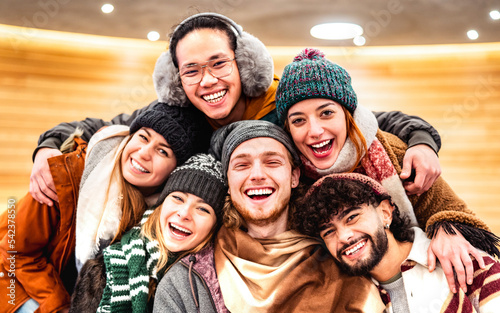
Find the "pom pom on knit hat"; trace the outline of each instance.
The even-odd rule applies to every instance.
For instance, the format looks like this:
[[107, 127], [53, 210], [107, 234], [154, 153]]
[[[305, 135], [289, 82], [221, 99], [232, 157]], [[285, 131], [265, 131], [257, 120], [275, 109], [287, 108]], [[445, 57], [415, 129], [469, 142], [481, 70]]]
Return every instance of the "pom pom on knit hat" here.
[[192, 194], [197, 196], [204, 200], [207, 204], [211, 206], [216, 214], [218, 222], [222, 223], [222, 210], [225, 198], [227, 194], [227, 188], [223, 178], [221, 163], [215, 159], [212, 155], [200, 153], [194, 155], [190, 158], [182, 165], [173, 170], [168, 179], [158, 199], [156, 206], [161, 205], [167, 196], [174, 191], [178, 191]]
[[321, 98], [330, 99], [338, 103], [343, 106], [352, 114], [357, 106], [357, 97], [351, 85], [351, 78], [347, 71], [338, 65], [326, 59], [324, 54], [319, 50], [310, 48], [306, 48], [297, 55], [292, 62], [285, 67], [282, 77], [279, 83], [276, 95], [276, 107], [278, 118], [282, 124], [285, 122], [289, 108], [296, 103], [308, 99]]
[[135, 118], [130, 127], [130, 133], [132, 134], [143, 127], [148, 127], [164, 137], [168, 145], [173, 151], [177, 160], [177, 165], [183, 164], [189, 157], [198, 152], [202, 152], [207, 150], [212, 130], [201, 112], [193, 108], [170, 106], [164, 103], [158, 103], [151, 108], [141, 113]]

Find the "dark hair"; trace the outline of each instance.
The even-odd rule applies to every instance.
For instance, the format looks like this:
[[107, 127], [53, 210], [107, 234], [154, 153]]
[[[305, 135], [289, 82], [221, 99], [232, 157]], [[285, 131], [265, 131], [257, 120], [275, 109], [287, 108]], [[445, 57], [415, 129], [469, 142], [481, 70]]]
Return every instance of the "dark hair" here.
[[174, 64], [178, 69], [178, 62], [176, 54], [176, 49], [178, 42], [182, 39], [188, 34], [196, 30], [201, 29], [211, 29], [220, 31], [224, 33], [228, 36], [230, 48], [235, 51], [237, 47], [237, 41], [236, 34], [231, 25], [217, 17], [213, 16], [200, 16], [182, 23], [170, 34], [170, 41], [169, 50]]
[[376, 208], [383, 200], [388, 200], [394, 208], [392, 216], [392, 221], [390, 229], [396, 239], [402, 242], [413, 241], [413, 232], [410, 228], [410, 218], [401, 214], [398, 208], [392, 201], [390, 195], [386, 193], [380, 194], [376, 193], [371, 187], [364, 183], [359, 181], [348, 179], [335, 179], [327, 177], [320, 186], [316, 188], [312, 194], [302, 197], [298, 202], [296, 206], [296, 211], [293, 217], [293, 228], [304, 234], [315, 237], [319, 237], [323, 225], [329, 223], [332, 217], [336, 216], [347, 208], [358, 206], [362, 204], [372, 205]]

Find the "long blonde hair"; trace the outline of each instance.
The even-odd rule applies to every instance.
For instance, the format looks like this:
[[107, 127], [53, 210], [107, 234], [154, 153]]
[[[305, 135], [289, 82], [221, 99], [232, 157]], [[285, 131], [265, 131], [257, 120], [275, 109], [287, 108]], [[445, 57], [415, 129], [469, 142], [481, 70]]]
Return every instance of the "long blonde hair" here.
[[[122, 194], [121, 208], [122, 214], [117, 232], [111, 242], [112, 243], [119, 241], [126, 232], [139, 223], [143, 214], [147, 207], [143, 194], [134, 186], [124, 179], [121, 161], [124, 148], [119, 153], [117, 160], [114, 166], [119, 170], [119, 182]], [[132, 138], [132, 133], [125, 145], [126, 146]]]

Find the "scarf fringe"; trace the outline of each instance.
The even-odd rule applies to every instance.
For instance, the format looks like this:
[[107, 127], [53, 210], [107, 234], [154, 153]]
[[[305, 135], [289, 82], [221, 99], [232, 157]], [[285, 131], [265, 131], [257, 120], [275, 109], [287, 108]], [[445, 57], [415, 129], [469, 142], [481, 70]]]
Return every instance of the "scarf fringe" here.
[[427, 229], [427, 233], [430, 238], [434, 238], [437, 234], [440, 227], [448, 234], [455, 235], [456, 233], [453, 227], [464, 236], [465, 239], [469, 241], [470, 244], [476, 248], [484, 251], [489, 254], [498, 258], [500, 257], [500, 252], [498, 246], [500, 242], [500, 237], [491, 232], [465, 224], [460, 223], [456, 222], [446, 221], [441, 221], [431, 225]]

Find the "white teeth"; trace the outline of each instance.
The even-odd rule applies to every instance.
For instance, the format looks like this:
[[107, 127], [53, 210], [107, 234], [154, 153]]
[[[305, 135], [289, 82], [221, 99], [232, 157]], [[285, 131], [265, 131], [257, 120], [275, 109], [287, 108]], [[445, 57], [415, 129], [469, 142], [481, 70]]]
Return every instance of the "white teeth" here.
[[330, 140], [326, 140], [322, 142], [317, 144], [312, 145], [312, 147], [318, 149], [316, 148], [320, 148], [330, 143]]
[[360, 249], [366, 244], [366, 241], [364, 241], [357, 244], [357, 245], [352, 248], [345, 251], [345, 253], [346, 255], [350, 255], [355, 253]]
[[226, 94], [227, 90], [222, 90], [222, 91], [212, 94], [203, 96], [202, 98], [206, 101], [211, 103], [215, 103], [221, 100], [222, 97]]
[[173, 228], [186, 233], [189, 234], [193, 233], [189, 230], [181, 227], [177, 225], [171, 223], [170, 226]]
[[148, 171], [137, 163], [133, 158], [131, 161], [132, 166], [139, 171], [146, 173], [149, 173], [149, 171]]
[[272, 194], [272, 189], [268, 188], [263, 188], [265, 189], [253, 189], [248, 191], [247, 194], [248, 196], [261, 195], [268, 195]]

